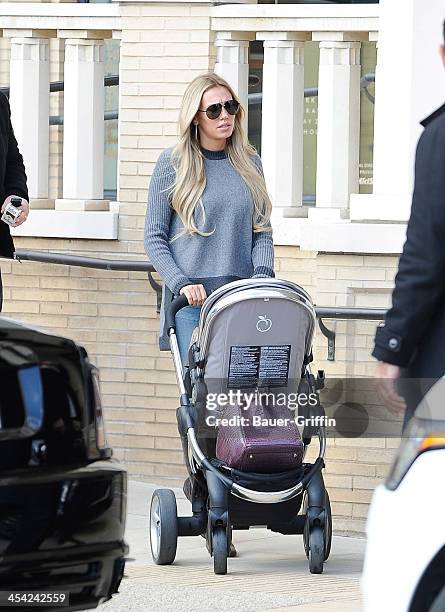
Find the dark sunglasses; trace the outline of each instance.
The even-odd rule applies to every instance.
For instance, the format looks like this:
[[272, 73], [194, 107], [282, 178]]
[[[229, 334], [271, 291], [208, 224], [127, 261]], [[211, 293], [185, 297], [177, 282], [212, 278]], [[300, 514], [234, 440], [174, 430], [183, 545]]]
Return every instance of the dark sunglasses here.
[[240, 103], [233, 99], [227, 101], [223, 104], [217, 103], [210, 105], [207, 109], [203, 110], [199, 109], [198, 112], [205, 112], [208, 118], [212, 120], [216, 119], [221, 115], [223, 106], [229, 115], [236, 115], [238, 112], [240, 107]]

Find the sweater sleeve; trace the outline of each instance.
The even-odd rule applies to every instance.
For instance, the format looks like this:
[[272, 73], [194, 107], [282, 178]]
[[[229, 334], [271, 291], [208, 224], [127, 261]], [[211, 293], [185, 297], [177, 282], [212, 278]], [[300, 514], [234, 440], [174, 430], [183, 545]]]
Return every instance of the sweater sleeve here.
[[[253, 278], [265, 277], [274, 277], [274, 253], [272, 229], [270, 222], [264, 231], [253, 233], [252, 249]], [[252, 158], [259, 173], [264, 177], [261, 159], [257, 154]]]
[[175, 171], [171, 159], [170, 150], [166, 150], [160, 156], [155, 167], [150, 181], [145, 224], [144, 243], [145, 251], [154, 267], [173, 294], [179, 294], [180, 289], [191, 282], [176, 263], [169, 247], [169, 230], [172, 213], [168, 195], [169, 189], [173, 183]]

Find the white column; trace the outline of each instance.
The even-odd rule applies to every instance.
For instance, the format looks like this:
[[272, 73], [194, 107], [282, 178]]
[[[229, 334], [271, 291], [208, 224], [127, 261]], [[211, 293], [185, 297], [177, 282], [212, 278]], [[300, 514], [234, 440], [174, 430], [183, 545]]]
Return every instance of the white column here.
[[262, 141], [261, 148], [263, 165], [267, 186], [274, 208], [274, 212], [286, 216], [297, 216], [301, 214], [303, 183], [303, 129], [304, 107], [304, 43], [305, 35], [278, 33], [258, 33], [256, 38], [264, 40], [263, 90], [262, 107]]
[[215, 44], [217, 51], [217, 58], [214, 71], [228, 82], [238, 96], [244, 108], [246, 113], [244, 125], [247, 132], [248, 96], [249, 66], [248, 62], [249, 48], [249, 40], [254, 40], [254, 34], [239, 32], [217, 32]]
[[65, 210], [109, 210], [109, 202], [103, 200], [104, 129], [104, 77], [103, 40], [67, 39], [65, 43], [64, 90], [64, 133], [63, 156], [63, 199], [56, 200], [56, 209]]
[[13, 37], [11, 41], [10, 80], [10, 98], [11, 114], [14, 130], [24, 161], [27, 177], [28, 189], [33, 208], [48, 208], [53, 207], [53, 202], [48, 200], [49, 137], [49, 39], [33, 38], [19, 38]]
[[[317, 165], [316, 196], [317, 211], [310, 211], [310, 217], [340, 217], [339, 211], [348, 207], [350, 194], [359, 192], [359, 147], [360, 113], [360, 42], [350, 42], [342, 40], [320, 40], [320, 55], [318, 95]], [[313, 40], [327, 37], [325, 33], [314, 33]]]
[[421, 0], [404, 0], [402, 12], [392, 0], [380, 0], [380, 8], [375, 96], [373, 176], [373, 193], [351, 197], [351, 217], [355, 219], [371, 219], [405, 221], [410, 217], [414, 172], [414, 159], [417, 142], [422, 130], [419, 122], [443, 104], [445, 85], [445, 72], [438, 54], [438, 46], [443, 43], [442, 27], [444, 16], [444, 0], [428, 0], [428, 11]]

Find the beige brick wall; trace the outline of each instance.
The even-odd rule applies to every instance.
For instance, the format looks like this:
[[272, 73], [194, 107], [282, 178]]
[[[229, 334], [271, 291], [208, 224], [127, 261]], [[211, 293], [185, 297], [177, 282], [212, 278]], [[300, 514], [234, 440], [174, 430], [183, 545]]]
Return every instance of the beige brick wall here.
[[[178, 398], [176, 383], [169, 354], [159, 352], [157, 345], [159, 321], [157, 316], [155, 295], [144, 274], [90, 270], [82, 268], [14, 262], [3, 264], [6, 314], [72, 337], [86, 347], [92, 359], [100, 368], [109, 437], [118, 458], [124, 461], [132, 477], [153, 482], [179, 484], [185, 472], [176, 427], [175, 414]], [[276, 275], [294, 281], [308, 289], [317, 304], [355, 305], [360, 297], [360, 305], [387, 306], [390, 286], [398, 258], [392, 257], [332, 255], [302, 252], [298, 248], [277, 246]], [[363, 532], [364, 519], [374, 486], [385, 474], [395, 446], [395, 440], [381, 438], [361, 440], [328, 439], [326, 481], [330, 491], [337, 530]], [[327, 361], [327, 341], [318, 331], [314, 342], [314, 367], [325, 369], [327, 377], [371, 375], [375, 366], [370, 355], [376, 322], [358, 322], [324, 321], [328, 326], [336, 329], [336, 361]], [[132, 243], [122, 241], [116, 243], [88, 242], [88, 251], [80, 241], [22, 239], [16, 243], [22, 248], [60, 250], [101, 256], [125, 257]], [[385, 279], [379, 284], [374, 279], [376, 269], [382, 271]], [[312, 456], [317, 447], [315, 440], [311, 450]]]
[[[169, 354], [158, 351], [158, 320], [155, 295], [144, 274], [93, 270], [44, 264], [2, 262], [6, 314], [69, 336], [84, 345], [100, 369], [109, 436], [117, 457], [125, 463], [131, 477], [158, 483], [179, 484], [185, 473], [175, 421], [178, 393]], [[212, 68], [215, 60], [213, 36], [209, 29], [209, 7], [166, 3], [162, 5], [123, 4], [120, 76], [119, 166], [119, 241], [94, 241], [22, 238], [15, 241], [18, 248], [59, 251], [113, 258], [143, 257], [143, 228], [149, 178], [160, 151], [176, 142], [176, 124], [181, 96], [187, 83], [196, 75]], [[309, 291], [318, 305], [353, 306], [387, 306], [398, 258], [361, 255], [337, 255], [301, 251], [296, 247], [276, 246], [276, 275], [298, 282]], [[337, 530], [361, 531], [373, 488], [384, 475], [394, 450], [394, 441], [381, 439], [363, 441], [328, 440], [326, 479], [330, 491]], [[359, 376], [372, 374], [374, 366], [370, 355], [375, 322], [326, 322], [337, 331], [337, 359], [333, 362], [326, 361], [327, 342], [318, 332], [314, 344], [315, 364], [330, 376]], [[50, 184], [52, 198], [61, 194], [61, 128], [51, 128]], [[52, 41], [51, 80], [62, 79], [63, 43]], [[51, 114], [63, 114], [62, 94], [52, 94]], [[4, 58], [7, 50], [2, 42], [0, 57]], [[4, 60], [0, 68], [6, 73]]]
[[[354, 255], [341, 255], [321, 253], [300, 252], [297, 247], [278, 247], [274, 250], [277, 256], [276, 275], [303, 285], [310, 293], [317, 306], [379, 307], [384, 308], [389, 307], [391, 290], [398, 260], [396, 256]], [[390, 438], [371, 438], [352, 440], [337, 438], [328, 438], [325, 477], [331, 498], [337, 531], [363, 533], [365, 519], [373, 488], [385, 476], [398, 441]], [[336, 360], [327, 362], [327, 340], [317, 328], [314, 344], [314, 368], [325, 370], [327, 378], [354, 378], [360, 376], [373, 376], [376, 361], [371, 357], [376, 321], [336, 321], [325, 319], [326, 327], [336, 330]], [[318, 446], [315, 440], [308, 456], [313, 458]]]
[[213, 44], [213, 34], [210, 30], [209, 6], [192, 6], [185, 4], [178, 5], [122, 5], [122, 33], [120, 71], [119, 174], [119, 197], [121, 204], [121, 236], [137, 239], [132, 246], [132, 252], [143, 253], [143, 248], [137, 230], [141, 226], [128, 217], [139, 216], [145, 211], [148, 181], [161, 150], [176, 143], [178, 111], [185, 87], [195, 76], [210, 69], [214, 65], [215, 55]]

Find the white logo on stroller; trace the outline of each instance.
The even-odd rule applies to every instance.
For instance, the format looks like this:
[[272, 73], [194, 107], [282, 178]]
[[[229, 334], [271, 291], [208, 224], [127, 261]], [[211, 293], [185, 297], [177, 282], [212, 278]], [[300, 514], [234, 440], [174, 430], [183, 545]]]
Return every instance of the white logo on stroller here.
[[256, 327], [259, 332], [266, 332], [270, 330], [272, 326], [272, 320], [265, 315], [260, 315], [258, 316], [259, 320], [257, 322]]

